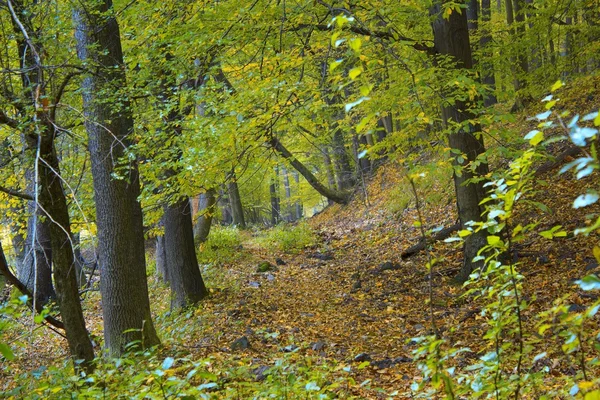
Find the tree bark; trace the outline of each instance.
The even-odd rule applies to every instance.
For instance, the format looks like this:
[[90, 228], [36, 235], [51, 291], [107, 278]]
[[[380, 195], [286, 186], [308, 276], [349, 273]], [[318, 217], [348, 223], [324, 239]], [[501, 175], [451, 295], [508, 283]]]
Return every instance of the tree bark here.
[[165, 206], [163, 222], [165, 231], [164, 238], [164, 245], [166, 257], [166, 267], [171, 288], [171, 310], [175, 310], [195, 304], [208, 295], [207, 291], [200, 273], [194, 243], [190, 200], [186, 197], [173, 204]]
[[[301, 199], [298, 199], [295, 203], [295, 220], [300, 220], [303, 216], [303, 205]], [[300, 184], [300, 181], [299, 174], [297, 171], [293, 171], [294, 180], [296, 184], [296, 189], [299, 193]]]
[[490, 48], [492, 40], [491, 31], [489, 24], [491, 20], [491, 7], [490, 0], [482, 0], [481, 5], [481, 18], [484, 26], [480, 41], [480, 46], [482, 50], [482, 55], [480, 64], [481, 68], [482, 83], [488, 87], [490, 91], [484, 98], [484, 106], [489, 107], [497, 103], [497, 99], [495, 94], [496, 86], [493, 59], [493, 53]]
[[198, 217], [195, 225], [194, 226], [194, 239], [196, 244], [204, 243], [208, 238], [210, 231], [214, 214], [215, 214], [216, 192], [214, 188], [210, 188], [199, 196], [198, 205]]
[[56, 296], [52, 280], [52, 253], [50, 233], [50, 222], [42, 211], [36, 205], [32, 200], [28, 205], [30, 215], [28, 219], [27, 235], [24, 241], [24, 246], [23, 250], [24, 256], [22, 263], [17, 263], [17, 275], [20, 281], [24, 283], [28, 290], [35, 294], [36, 301], [43, 305]]
[[[452, 12], [448, 19], [441, 15], [441, 3], [437, 2], [430, 10], [436, 17], [433, 23], [434, 39], [434, 46], [439, 54], [451, 56], [456, 62], [456, 68], [472, 69], [472, 58], [469, 40], [467, 21], [465, 13]], [[480, 203], [486, 196], [482, 181], [467, 184], [466, 181], [476, 177], [484, 177], [488, 171], [487, 164], [480, 163], [473, 173], [468, 165], [461, 164], [459, 156], [455, 154], [453, 162], [456, 168], [460, 168], [460, 174], [454, 172], [454, 180], [458, 213], [462, 228], [468, 221], [481, 221], [483, 209]], [[478, 156], [484, 153], [485, 149], [479, 125], [467, 124], [465, 128], [452, 132], [449, 136], [449, 144], [450, 148], [459, 150], [461, 155], [466, 158], [467, 163], [474, 163]], [[478, 251], [486, 242], [487, 234], [483, 230], [467, 237], [464, 246], [464, 261], [461, 270], [456, 279], [460, 281], [466, 280], [474, 269], [479, 268], [482, 262], [472, 262]], [[467, 104], [458, 100], [453, 103], [443, 103], [442, 108], [443, 120], [447, 126], [475, 119]]]
[[228, 188], [229, 197], [232, 214], [233, 224], [241, 229], [245, 229], [246, 227], [243, 209], [237, 181], [237, 177], [234, 169], [232, 169], [229, 175]]
[[[91, 159], [98, 232], [101, 273], [101, 290], [103, 310], [105, 345], [111, 356], [119, 356], [128, 343], [137, 342], [142, 348], [156, 345], [160, 343], [152, 322], [147, 287], [142, 210], [137, 198], [141, 192], [137, 164], [133, 159], [124, 170], [116, 170], [116, 162], [125, 154], [125, 150], [131, 143], [130, 135], [133, 131], [133, 121], [129, 103], [126, 97], [122, 96], [118, 105], [106, 101], [126, 86], [125, 71], [118, 24], [114, 17], [111, 0], [93, 1], [80, 1], [80, 6], [73, 11], [78, 56], [84, 62], [93, 66], [96, 71], [85, 76], [82, 83], [85, 124], [89, 138], [88, 145]], [[113, 177], [114, 173], [121, 175], [120, 180]]]
[[155, 255], [156, 269], [156, 273], [160, 280], [168, 283], [169, 280], [166, 257], [165, 244], [164, 235], [156, 236], [155, 243]]
[[273, 136], [268, 142], [271, 148], [272, 148], [289, 162], [307, 181], [319, 194], [336, 203], [343, 204], [347, 204], [350, 198], [350, 192], [346, 191], [336, 191], [328, 188], [321, 184], [311, 171], [307, 168], [290, 153], [277, 138]]
[[275, 171], [275, 176], [271, 178], [271, 182], [269, 187], [270, 193], [271, 215], [271, 225], [273, 226], [277, 224], [280, 220], [280, 201], [278, 193], [279, 192], [278, 187], [278, 169], [276, 166]]
[[336, 172], [337, 186], [339, 190], [350, 190], [355, 184], [354, 172], [353, 172], [349, 155], [345, 145], [344, 133], [341, 129], [337, 128], [334, 132], [332, 141], [333, 159]]
[[291, 188], [288, 170], [282, 166], [282, 174], [284, 186], [285, 200], [285, 211], [283, 216], [285, 221], [290, 222], [294, 221], [294, 213], [292, 209], [291, 200]]
[[47, 123], [42, 137], [40, 149], [40, 160], [38, 164], [38, 168], [40, 175], [40, 202], [48, 217], [53, 222], [49, 224], [49, 230], [52, 250], [53, 272], [59, 306], [71, 354], [74, 360], [84, 360], [82, 367], [90, 373], [93, 369], [94, 351], [86, 328], [79, 296], [79, 287], [70, 227], [70, 220], [66, 198], [62, 186], [58, 159], [54, 147], [54, 139], [53, 124]]

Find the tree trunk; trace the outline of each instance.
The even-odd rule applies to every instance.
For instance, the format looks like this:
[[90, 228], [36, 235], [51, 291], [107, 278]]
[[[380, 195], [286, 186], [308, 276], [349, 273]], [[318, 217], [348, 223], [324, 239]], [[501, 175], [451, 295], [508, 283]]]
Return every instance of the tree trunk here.
[[168, 283], [169, 279], [167, 266], [165, 246], [165, 242], [164, 235], [156, 236], [155, 243], [155, 254], [156, 270], [156, 274], [161, 281]]
[[[152, 323], [146, 275], [142, 210], [138, 198], [141, 191], [136, 161], [130, 161], [125, 170], [116, 170], [116, 163], [124, 154], [131, 141], [129, 136], [133, 131], [133, 120], [127, 97], [118, 98], [120, 105], [106, 101], [126, 85], [125, 72], [118, 24], [113, 15], [112, 0], [84, 1], [73, 12], [78, 57], [84, 62], [94, 66], [94, 74], [86, 74], [82, 82], [85, 123], [89, 138], [88, 143], [91, 160], [99, 244], [105, 346], [112, 356], [120, 355], [128, 343], [137, 342], [142, 348], [159, 344], [159, 339]], [[121, 175], [121, 179], [114, 179], [113, 174]]]
[[490, 92], [484, 98], [484, 106], [489, 107], [497, 103], [497, 99], [495, 94], [496, 86], [493, 59], [493, 52], [490, 47], [492, 42], [491, 31], [489, 24], [491, 20], [491, 7], [490, 0], [482, 0], [481, 5], [481, 17], [484, 27], [480, 41], [480, 46], [482, 50], [482, 55], [480, 64], [481, 68], [482, 83], [488, 87]]
[[334, 131], [332, 144], [334, 165], [336, 170], [337, 186], [339, 190], [350, 190], [355, 184], [355, 180], [349, 156], [345, 146], [344, 134], [342, 130], [338, 128]]
[[289, 174], [286, 168], [282, 166], [282, 172], [284, 187], [285, 199], [286, 197], [285, 203], [285, 207], [284, 220], [288, 222], [292, 222], [295, 218], [294, 217], [294, 212], [292, 211], [291, 198], [291, 187], [290, 183]]
[[269, 140], [268, 144], [291, 164], [307, 181], [316, 191], [329, 200], [341, 204], [347, 204], [350, 198], [350, 193], [342, 191], [339, 192], [328, 188], [321, 184], [311, 171], [295, 158], [283, 145], [277, 138], [273, 136]]
[[[334, 171], [328, 146], [323, 146], [321, 150], [322, 151], [323, 161], [325, 167], [327, 179], [328, 186], [327, 187], [332, 190], [336, 190], [337, 189]], [[335, 202], [328, 198], [328, 204], [331, 205]]]
[[[22, 263], [17, 263], [17, 276], [35, 296], [35, 300], [41, 304], [45, 304], [51, 299], [57, 298], [52, 281], [52, 253], [50, 231], [50, 221], [38, 206], [32, 201], [27, 205], [30, 215], [28, 219], [27, 234], [23, 244], [24, 258]], [[33, 190], [33, 183], [31, 186]]]
[[[295, 220], [300, 220], [303, 216], [303, 206], [300, 198], [295, 203]], [[300, 185], [300, 181], [299, 174], [297, 171], [293, 171], [294, 180], [296, 184], [296, 189], [299, 194]]]
[[279, 192], [278, 187], [278, 169], [279, 168], [275, 167], [275, 176], [271, 179], [270, 188], [269, 186], [270, 192], [271, 214], [271, 225], [276, 225], [280, 220], [280, 201], [278, 193]]
[[231, 207], [233, 223], [236, 226], [241, 229], [245, 229], [246, 227], [241, 199], [238, 185], [237, 181], [237, 177], [234, 169], [233, 168], [229, 175], [228, 190], [230, 203]]
[[[53, 114], [44, 107], [40, 108], [38, 102], [45, 97], [45, 89], [52, 86], [45, 82], [42, 70], [42, 50], [31, 43], [40, 44], [38, 40], [32, 41], [25, 32], [21, 33], [22, 22], [15, 19], [12, 24], [17, 34], [22, 35], [24, 39], [17, 39], [19, 59], [22, 69], [29, 71], [22, 74], [23, 98], [31, 98], [31, 114], [22, 116], [31, 122], [32, 130], [24, 132], [25, 144], [28, 149], [36, 151], [35, 172], [30, 169], [30, 188], [38, 204], [32, 203], [29, 207], [37, 222], [28, 224], [30, 230], [27, 240], [33, 242], [33, 254], [25, 256], [33, 258], [36, 253], [33, 269], [36, 275], [36, 281], [41, 278], [50, 282], [50, 266], [52, 262], [57, 301], [60, 311], [70, 353], [74, 361], [81, 360], [82, 364], [75, 364], [75, 370], [83, 369], [90, 374], [93, 370], [94, 351], [86, 328], [80, 301], [71, 240], [70, 223], [67, 201], [62, 186], [59, 164], [54, 145], [57, 132]], [[30, 13], [24, 7], [20, 0], [13, 2], [18, 11], [17, 15], [24, 16], [31, 35], [41, 32], [31, 27]], [[43, 271], [37, 271], [40, 261], [46, 264]], [[38, 253], [38, 244], [42, 247], [42, 252]], [[6, 266], [3, 253], [1, 262]]]
[[[472, 61], [467, 22], [465, 13], [454, 12], [446, 19], [441, 13], [441, 3], [436, 3], [431, 9], [431, 13], [437, 17], [433, 22], [434, 44], [438, 54], [453, 56], [457, 64], [456, 68], [472, 69]], [[466, 165], [460, 164], [459, 155], [455, 155], [453, 163], [457, 167], [462, 167], [461, 174], [454, 174], [454, 180], [458, 213], [462, 227], [469, 221], [481, 221], [483, 209], [480, 203], [486, 196], [482, 181], [476, 183], [464, 184], [475, 176], [481, 177], [486, 175], [488, 171], [487, 164], [482, 163], [476, 168], [475, 175]], [[484, 153], [485, 149], [479, 126], [469, 124], [467, 128], [449, 134], [449, 144], [450, 148], [459, 150], [469, 164], [474, 162], [480, 154]], [[481, 231], [466, 238], [464, 246], [464, 262], [456, 280], [465, 281], [474, 269], [480, 267], [482, 262], [472, 262], [478, 251], [486, 242], [487, 235], [485, 231]], [[457, 100], [455, 103], [444, 103], [442, 107], [443, 121], [448, 126], [476, 118], [469, 110], [469, 105]]]
[[198, 217], [194, 229], [194, 239], [196, 244], [204, 243], [208, 238], [210, 231], [213, 217], [215, 213], [216, 195], [214, 188], [210, 188], [199, 196], [198, 207]]
[[175, 310], [195, 304], [208, 295], [207, 291], [200, 273], [194, 244], [192, 220], [190, 203], [188, 198], [183, 198], [176, 203], [165, 206], [163, 221], [164, 227], [164, 245], [166, 257], [166, 267], [171, 288], [171, 310]]
[[63, 191], [58, 159], [54, 147], [54, 125], [47, 121], [45, 130], [42, 137], [40, 149], [40, 159], [38, 166], [40, 177], [40, 203], [47, 214], [47, 218], [52, 221], [49, 226], [55, 282], [58, 302], [71, 354], [74, 360], [84, 360], [82, 367], [90, 373], [94, 368], [93, 362], [94, 356], [93, 348], [86, 328], [79, 296], [79, 287], [75, 265], [74, 251], [71, 240], [70, 221], [66, 197]]
[[225, 185], [222, 185], [219, 196], [218, 203], [221, 209], [222, 223], [225, 225], [229, 225], [233, 223], [232, 213], [231, 210], [231, 206]]

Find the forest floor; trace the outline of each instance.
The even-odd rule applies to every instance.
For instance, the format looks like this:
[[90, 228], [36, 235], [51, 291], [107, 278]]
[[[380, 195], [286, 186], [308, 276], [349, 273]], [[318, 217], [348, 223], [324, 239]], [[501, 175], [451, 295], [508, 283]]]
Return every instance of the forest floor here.
[[[403, 209], [390, 212], [389, 205], [399, 186], [407, 188], [403, 170], [391, 163], [379, 169], [368, 185], [368, 204], [359, 194], [349, 206], [333, 205], [308, 221], [318, 238], [315, 245], [290, 254], [270, 252], [258, 246], [253, 235], [246, 232], [240, 262], [222, 264], [218, 271], [209, 271], [207, 279], [212, 295], [196, 309], [178, 316], [168, 314], [168, 290], [159, 282], [151, 281], [151, 302], [164, 348], [163, 353], [193, 360], [209, 359], [217, 376], [224, 366], [245, 365], [248, 373], [230, 381], [259, 380], [280, 360], [303, 365], [328, 365], [334, 376], [346, 377], [342, 397], [385, 398], [396, 390], [403, 399], [410, 390], [410, 384], [421, 377], [413, 358], [417, 344], [410, 339], [432, 333], [429, 303], [429, 279], [426, 267], [428, 254], [424, 251], [402, 261], [400, 253], [420, 240], [415, 202], [410, 200]], [[554, 300], [561, 297], [576, 311], [596, 300], [595, 296], [579, 290], [573, 281], [600, 269], [591, 252], [599, 237], [570, 236], [549, 240], [533, 233], [518, 249], [521, 274], [525, 276], [523, 295], [530, 304], [524, 315], [526, 329], [533, 329], [533, 315], [552, 306]], [[442, 337], [455, 346], [467, 346], [471, 349], [453, 361], [460, 368], [486, 352], [483, 336], [488, 327], [481, 311], [481, 301], [461, 296], [465, 289], [451, 280], [460, 268], [462, 254], [455, 244], [439, 241], [433, 245], [430, 255], [440, 260], [433, 275], [433, 314]], [[569, 232], [586, 223], [588, 213], [600, 211], [599, 207], [590, 207], [584, 211], [572, 209], [573, 199], [593, 185], [593, 179], [574, 180], [571, 174], [558, 175], [554, 168], [538, 178], [532, 198], [550, 207], [548, 214], [531, 208], [520, 209], [515, 221], [522, 224], [537, 221], [539, 232], [560, 224]], [[66, 356], [66, 343], [58, 336], [39, 326], [22, 333], [20, 355], [9, 374], [58, 363]], [[423, 218], [426, 229], [452, 225], [457, 221], [450, 179], [429, 183], [428, 193], [443, 193], [428, 204], [427, 193], [423, 193]], [[84, 302], [89, 329], [100, 338], [102, 328], [100, 303], [98, 293], [90, 293]], [[581, 96], [568, 106], [584, 113], [592, 110], [594, 98]], [[569, 374], [572, 367], [561, 362], [548, 362], [554, 376]], [[282, 261], [275, 271], [257, 272], [257, 265], [264, 260], [276, 264], [276, 258]], [[523, 117], [514, 122], [513, 128], [525, 133], [534, 125]], [[546, 344], [544, 350], [551, 355], [560, 351], [560, 344]], [[0, 382], [10, 376], [6, 370], [0, 374]]]

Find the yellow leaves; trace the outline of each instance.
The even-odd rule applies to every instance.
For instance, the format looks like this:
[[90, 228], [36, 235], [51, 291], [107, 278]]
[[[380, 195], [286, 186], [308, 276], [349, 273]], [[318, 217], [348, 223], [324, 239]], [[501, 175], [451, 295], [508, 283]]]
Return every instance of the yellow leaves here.
[[362, 67], [355, 67], [350, 70], [348, 74], [350, 78], [350, 79], [355, 80], [363, 71]]
[[563, 86], [565, 84], [560, 80], [559, 80], [555, 82], [551, 88], [551, 92], [553, 92], [557, 90]]

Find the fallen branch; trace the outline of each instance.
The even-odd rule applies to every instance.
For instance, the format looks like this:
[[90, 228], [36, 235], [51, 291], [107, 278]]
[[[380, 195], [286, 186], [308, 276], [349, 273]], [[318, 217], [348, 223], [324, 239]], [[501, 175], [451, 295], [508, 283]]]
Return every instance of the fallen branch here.
[[571, 146], [564, 151], [558, 155], [552, 160], [548, 161], [537, 168], [534, 174], [535, 177], [539, 177], [541, 175], [554, 169], [563, 164], [568, 157], [572, 157], [576, 156], [581, 153], [581, 148], [576, 146]]
[[443, 240], [451, 236], [451, 234], [459, 230], [461, 226], [460, 223], [458, 223], [443, 229], [439, 231], [434, 235], [430, 238], [426, 239], [421, 238], [418, 243], [410, 247], [401, 253], [401, 259], [405, 259], [410, 257], [424, 250], [428, 244], [434, 242], [438, 241]]
[[[19, 291], [28, 297], [27, 305], [33, 310], [34, 305], [32, 301], [33, 297], [32, 293], [28, 289], [18, 278], [13, 275], [9, 268], [2, 246], [0, 241], [0, 274], [4, 275], [8, 281], [10, 283], [16, 287]], [[47, 323], [58, 329], [65, 330], [64, 325], [62, 321], [58, 320], [51, 316], [47, 314], [44, 318]], [[43, 305], [36, 302], [35, 305], [35, 311], [41, 315], [43, 310]]]

